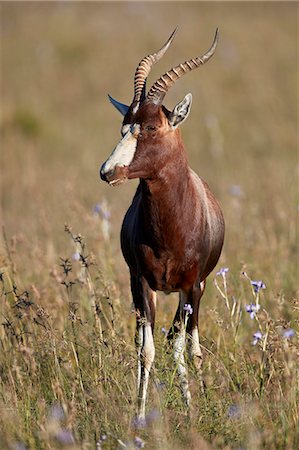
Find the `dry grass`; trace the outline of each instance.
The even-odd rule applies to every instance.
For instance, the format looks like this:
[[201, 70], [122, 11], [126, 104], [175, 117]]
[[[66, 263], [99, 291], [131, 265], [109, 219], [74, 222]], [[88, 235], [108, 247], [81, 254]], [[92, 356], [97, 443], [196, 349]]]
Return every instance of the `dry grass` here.
[[[143, 439], [147, 449], [296, 449], [299, 445], [298, 310], [298, 190], [297, 91], [298, 69], [297, 3], [290, 3], [7, 3], [1, 2], [1, 138], [3, 151], [1, 155], [1, 222], [3, 229], [0, 251], [1, 284], [0, 373], [0, 447], [11, 450], [75, 448], [92, 449], [138, 448], [136, 436]], [[150, 82], [171, 66], [208, 48], [216, 26], [220, 27], [220, 44], [212, 63], [181, 80], [168, 96], [165, 103], [171, 107], [190, 90], [194, 95], [192, 111], [182, 130], [192, 167], [207, 180], [223, 206], [227, 225], [226, 242], [219, 266], [231, 268], [225, 276], [217, 275], [218, 289], [211, 276], [202, 304], [200, 334], [205, 356], [204, 371], [206, 391], [204, 396], [198, 392], [197, 376], [193, 368], [189, 368], [194, 402], [191, 421], [186, 415], [174, 374], [175, 370], [161, 328], [170, 324], [177, 302], [175, 296], [159, 296], [156, 342], [157, 354], [148, 403], [148, 428], [136, 431], [132, 426], [135, 410], [135, 387], [134, 315], [131, 311], [128, 274], [119, 249], [119, 231], [122, 218], [132, 198], [136, 181], [114, 190], [98, 181], [98, 169], [119, 138], [120, 118], [107, 102], [107, 92], [129, 104], [132, 94], [132, 75], [139, 59], [162, 44], [177, 24], [180, 28], [174, 43], [150, 77]], [[257, 298], [244, 271], [253, 279], [262, 279], [267, 287], [259, 292], [260, 311], [253, 320], [246, 311], [246, 304], [256, 304]], [[93, 209], [98, 202], [110, 212], [94, 214]], [[259, 331], [264, 337], [252, 346], [252, 334]], [[293, 338], [283, 336], [287, 329], [296, 330]]]

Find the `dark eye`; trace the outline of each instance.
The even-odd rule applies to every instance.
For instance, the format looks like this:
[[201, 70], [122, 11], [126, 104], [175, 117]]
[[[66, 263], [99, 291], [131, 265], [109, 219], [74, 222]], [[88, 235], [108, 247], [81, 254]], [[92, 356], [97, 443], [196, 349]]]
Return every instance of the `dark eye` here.
[[148, 125], [145, 127], [146, 131], [148, 131], [153, 132], [157, 130], [158, 129], [154, 126], [152, 125]]

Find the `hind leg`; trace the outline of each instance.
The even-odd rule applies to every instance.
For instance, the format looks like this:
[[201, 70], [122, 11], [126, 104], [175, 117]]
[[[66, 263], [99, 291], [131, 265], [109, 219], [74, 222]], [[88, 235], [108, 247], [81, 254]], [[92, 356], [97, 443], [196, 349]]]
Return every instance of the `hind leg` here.
[[187, 326], [187, 335], [188, 343], [187, 341], [188, 352], [189, 356], [193, 363], [197, 371], [199, 378], [201, 389], [203, 389], [202, 367], [203, 359], [202, 353], [199, 341], [198, 324], [198, 317], [200, 300], [203, 294], [205, 287], [206, 283], [204, 279], [199, 286], [193, 288], [193, 289], [189, 296], [190, 303], [193, 309], [193, 314], [189, 318]]
[[180, 297], [178, 308], [175, 317], [173, 321], [173, 325], [168, 335], [168, 339], [172, 339], [173, 343], [174, 358], [176, 362], [176, 368], [178, 373], [180, 386], [183, 396], [184, 401], [187, 406], [190, 406], [191, 401], [191, 397], [188, 380], [186, 363], [185, 362], [186, 336], [186, 311], [183, 309], [187, 299], [187, 295], [183, 292], [180, 292], [179, 299]]

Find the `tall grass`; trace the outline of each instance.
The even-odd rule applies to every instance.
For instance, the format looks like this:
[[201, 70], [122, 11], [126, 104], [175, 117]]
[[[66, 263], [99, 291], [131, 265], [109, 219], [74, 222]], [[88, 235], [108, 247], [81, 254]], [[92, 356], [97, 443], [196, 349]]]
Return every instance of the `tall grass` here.
[[[241, 272], [236, 286], [231, 278], [238, 276], [223, 269], [214, 277], [219, 299], [217, 309], [208, 309], [205, 324], [214, 337], [202, 337], [202, 346], [205, 356], [204, 378], [205, 382], [204, 395], [199, 388], [198, 375], [191, 364], [189, 371], [193, 401], [190, 417], [184, 407], [175, 375], [176, 369], [160, 322], [156, 332], [157, 357], [152, 377], [148, 406], [147, 428], [139, 430], [134, 428], [135, 402], [135, 374], [136, 358], [133, 346], [133, 331], [134, 313], [127, 317], [121, 304], [114, 271], [103, 260], [99, 262], [89, 250], [83, 237], [66, 225], [66, 232], [71, 244], [69, 254], [60, 259], [59, 268], [48, 282], [47, 289], [42, 292], [34, 285], [28, 291], [16, 283], [17, 273], [13, 276], [8, 257], [1, 275], [2, 326], [1, 331], [1, 407], [2, 447], [7, 448], [22, 448], [21, 443], [31, 449], [72, 447], [78, 448], [137, 448], [141, 441], [149, 448], [209, 448], [208, 440], [216, 447], [269, 448], [296, 448], [298, 441], [298, 358], [299, 344], [295, 321], [284, 320], [281, 313], [276, 320], [267, 308], [267, 288], [262, 282], [250, 279], [247, 273]], [[289, 305], [291, 315], [298, 313], [298, 300]], [[281, 312], [284, 299], [280, 296], [278, 307]]]
[[[297, 91], [297, 5], [293, 3], [31, 3], [1, 3], [1, 140], [3, 151], [1, 155], [0, 322], [0, 448], [14, 450], [75, 448], [90, 449], [147, 448], [152, 449], [294, 449], [299, 447], [298, 286]], [[182, 130], [192, 167], [209, 183], [223, 207], [227, 229], [224, 249], [218, 267], [209, 279], [200, 310], [200, 338], [204, 356], [204, 394], [199, 388], [198, 375], [191, 363], [187, 363], [193, 400], [191, 414], [184, 409], [174, 364], [164, 331], [171, 323], [178, 301], [175, 295], [159, 295], [155, 340], [156, 358], [150, 379], [146, 427], [140, 430], [134, 426], [136, 403], [136, 355], [134, 347], [135, 315], [132, 311], [128, 272], [119, 249], [119, 226], [136, 186], [136, 181], [114, 190], [99, 182], [98, 168], [118, 140], [120, 120], [106, 100], [107, 91], [124, 103], [131, 100], [133, 75], [138, 59], [161, 45], [177, 24], [181, 27], [174, 43], [152, 74], [149, 83], [169, 67], [208, 48], [216, 26], [220, 27], [220, 44], [213, 60], [204, 68], [181, 80], [165, 99], [170, 108], [190, 90], [194, 96], [193, 108]]]

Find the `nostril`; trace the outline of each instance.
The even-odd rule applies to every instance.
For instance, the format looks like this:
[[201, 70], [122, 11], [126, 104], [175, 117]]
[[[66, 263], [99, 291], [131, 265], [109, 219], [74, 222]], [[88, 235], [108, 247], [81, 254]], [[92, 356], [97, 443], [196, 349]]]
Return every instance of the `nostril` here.
[[113, 176], [114, 170], [110, 170], [106, 171], [104, 165], [105, 167], [105, 163], [104, 163], [101, 168], [100, 171], [100, 177], [103, 181], [108, 182], [109, 182], [109, 177]]
[[100, 172], [100, 176], [101, 180], [106, 181], [107, 181], [106, 176], [106, 175], [102, 169], [101, 167]]
[[105, 162], [101, 167], [99, 173], [100, 177], [103, 181], [107, 181], [106, 177], [105, 168], [104, 170]]

